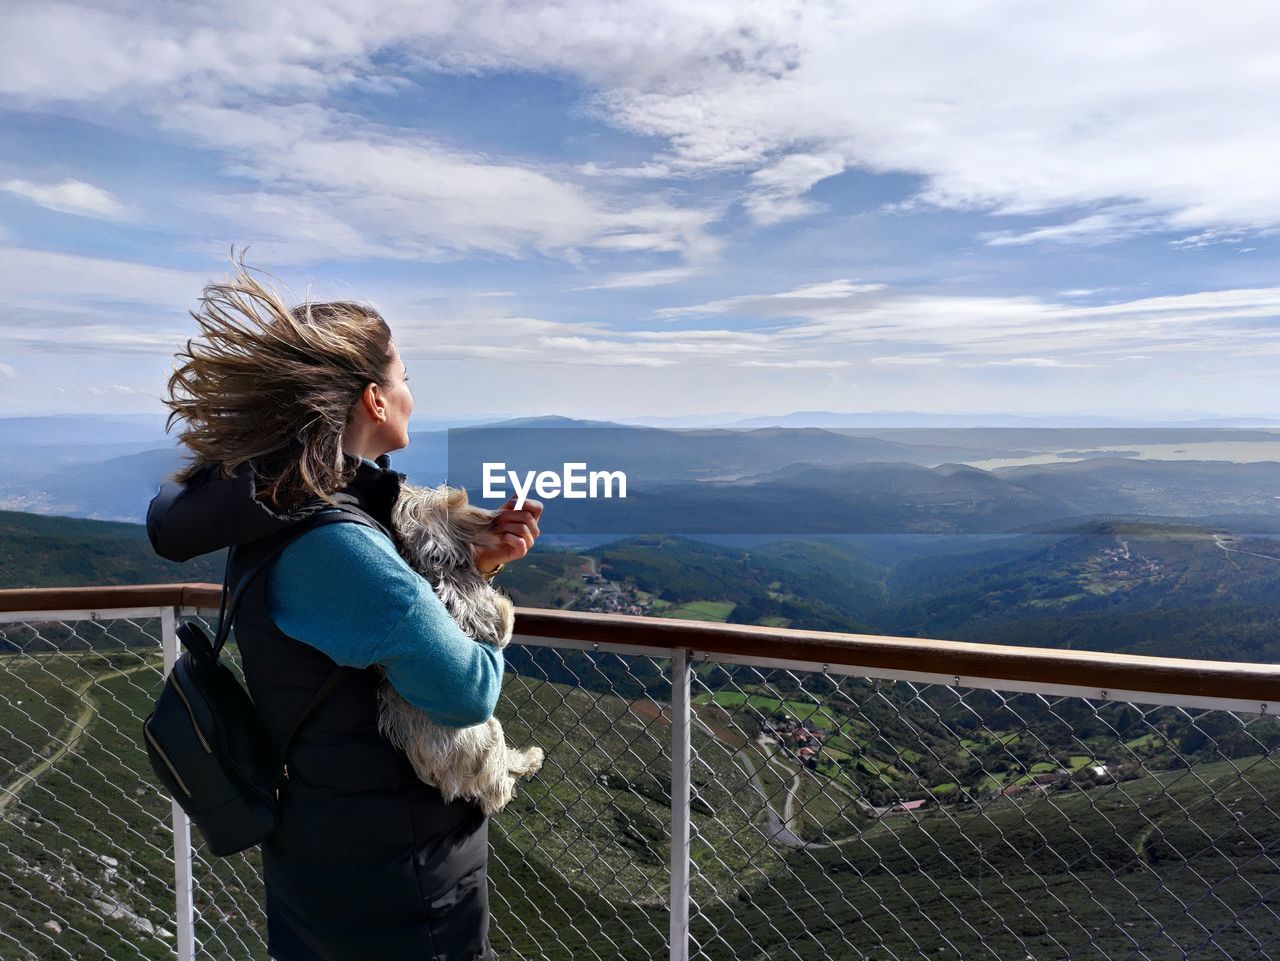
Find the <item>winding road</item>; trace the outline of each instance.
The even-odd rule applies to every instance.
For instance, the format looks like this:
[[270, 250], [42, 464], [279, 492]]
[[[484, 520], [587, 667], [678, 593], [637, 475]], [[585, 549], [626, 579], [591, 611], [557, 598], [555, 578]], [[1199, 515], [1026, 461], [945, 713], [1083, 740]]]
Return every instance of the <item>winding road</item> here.
[[48, 745], [58, 745], [52, 753], [29, 770], [20, 772], [15, 779], [0, 788], [0, 817], [4, 816], [9, 807], [44, 774], [65, 757], [74, 752], [97, 713], [97, 703], [88, 693], [91, 688], [108, 680], [145, 670], [156, 670], [156, 665], [142, 664], [125, 670], [115, 669], [105, 674], [93, 677], [79, 685], [75, 690], [76, 695], [84, 700], [83, 707], [62, 736], [54, 736]]
[[1227, 546], [1227, 540], [1233, 535], [1227, 535], [1215, 533], [1212, 535], [1216, 545], [1225, 552], [1237, 553], [1246, 555], [1276, 561], [1280, 561], [1280, 557], [1242, 550], [1238, 548]]
[[[801, 775], [800, 770], [794, 770], [776, 759], [776, 741], [759, 735], [751, 742], [741, 733], [711, 719], [701, 717], [695, 705], [691, 713], [693, 721], [730, 749], [735, 764], [747, 774], [764, 807], [767, 820], [767, 833], [769, 840], [785, 846], [806, 849], [817, 849], [831, 846], [830, 844], [804, 841], [792, 827], [797, 820], [796, 801]], [[790, 780], [781, 817], [773, 808], [759, 776], [759, 768], [743, 758], [755, 752], [743, 749], [753, 745], [756, 752], [763, 752], [768, 744], [775, 750], [764, 758], [766, 764], [781, 770]], [[650, 700], [642, 698], [629, 702], [630, 709], [646, 721], [658, 721], [669, 726], [670, 719], [663, 707]]]
[[[744, 766], [743, 761], [752, 751], [735, 751], [731, 756], [738, 766], [744, 768], [763, 804], [767, 819], [767, 832], [769, 840], [789, 847], [805, 849], [819, 849], [831, 846], [825, 843], [803, 841], [792, 827], [795, 820], [795, 800], [801, 776], [799, 771], [793, 772], [788, 768], [783, 768], [792, 776], [787, 788], [783, 814], [779, 816], [772, 806], [759, 777], [759, 769], [749, 762]], [[765, 759], [765, 763], [772, 764], [772, 757]], [[759, 739], [756, 739], [756, 749], [760, 750]]]

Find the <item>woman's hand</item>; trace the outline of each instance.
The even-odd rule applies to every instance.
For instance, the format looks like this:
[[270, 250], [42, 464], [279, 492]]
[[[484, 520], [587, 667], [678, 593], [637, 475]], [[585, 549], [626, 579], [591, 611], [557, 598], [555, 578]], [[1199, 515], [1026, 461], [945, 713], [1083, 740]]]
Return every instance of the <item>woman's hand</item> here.
[[473, 554], [476, 567], [482, 573], [489, 573], [499, 565], [524, 557], [532, 547], [539, 533], [538, 519], [542, 513], [543, 505], [539, 500], [526, 499], [524, 508], [517, 510], [513, 507], [517, 499], [514, 494], [498, 510], [497, 515], [490, 524], [488, 539], [496, 538], [495, 545], [483, 548], [473, 545]]

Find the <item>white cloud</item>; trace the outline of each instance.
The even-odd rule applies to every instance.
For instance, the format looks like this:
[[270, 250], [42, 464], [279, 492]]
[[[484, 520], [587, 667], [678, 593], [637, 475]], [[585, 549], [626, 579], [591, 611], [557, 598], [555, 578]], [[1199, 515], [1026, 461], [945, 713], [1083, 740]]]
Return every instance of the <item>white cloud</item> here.
[[991, 231], [980, 235], [990, 246], [1005, 246], [1024, 245], [1039, 242], [1073, 243], [1091, 245], [1100, 245], [1135, 236], [1164, 226], [1161, 218], [1114, 209], [1082, 217], [1078, 220], [1020, 231]]
[[724, 351], [766, 350], [773, 341], [769, 334], [729, 328], [704, 328], [676, 331], [664, 330], [650, 331], [642, 330], [626, 331], [625, 336], [641, 341], [661, 342], [672, 345], [681, 345], [679, 349], [693, 352], [709, 350]]
[[1039, 357], [1019, 357], [1003, 359], [973, 362], [960, 364], [959, 366], [970, 367], [1019, 367], [1042, 368], [1073, 368], [1096, 367], [1101, 365], [1092, 364], [1072, 363], [1056, 359]]
[[732, 366], [745, 367], [812, 369], [840, 368], [852, 366], [851, 361], [812, 359], [782, 360], [775, 361], [754, 359], [737, 362]]
[[[19, 358], [31, 377], [48, 368], [50, 356], [56, 356], [59, 376], [94, 369], [103, 380], [120, 376], [119, 365], [154, 364], [157, 358], [170, 358], [197, 332], [186, 311], [196, 306], [203, 287], [211, 278], [198, 274], [132, 262], [0, 246], [0, 346], [8, 356]], [[99, 397], [118, 392], [117, 385], [97, 388]]]
[[590, 362], [590, 354], [584, 354], [582, 345], [589, 343], [599, 344], [602, 352], [615, 350], [618, 345], [609, 343], [618, 336], [611, 328], [599, 323], [572, 323], [477, 308], [453, 310], [447, 305], [427, 311], [408, 303], [389, 302], [379, 307], [390, 322], [399, 349], [409, 363], [421, 362], [430, 365], [444, 361], [476, 361], [498, 365], [523, 365], [561, 362], [561, 351], [551, 349], [549, 345], [563, 344], [565, 356], [577, 351], [579, 361]]
[[1245, 239], [1246, 233], [1242, 231], [1233, 229], [1208, 229], [1170, 241], [1171, 246], [1184, 249], [1209, 247], [1218, 244], [1224, 244], [1239, 243]]
[[599, 283], [571, 289], [578, 290], [620, 289], [653, 287], [677, 283], [695, 276], [698, 272], [697, 268], [680, 267], [614, 274], [604, 279]]
[[360, 118], [318, 108], [233, 108], [188, 104], [166, 114], [166, 126], [235, 158], [228, 172], [254, 183], [271, 185], [271, 190], [223, 191], [205, 198], [200, 205], [255, 241], [256, 251], [274, 262], [298, 262], [333, 256], [444, 260], [485, 253], [511, 257], [574, 252], [582, 248], [673, 253], [699, 260], [713, 256], [719, 244], [704, 231], [713, 213], [640, 198], [625, 204], [610, 203], [564, 178], [564, 173], [448, 148], [412, 132], [365, 123]]
[[88, 183], [72, 179], [66, 179], [57, 183], [42, 184], [20, 179], [11, 179], [0, 183], [1, 190], [31, 201], [41, 206], [58, 212], [105, 218], [117, 218], [124, 214], [125, 208], [110, 192]]
[[[138, 1], [106, 7], [32, 1], [7, 14], [0, 54], [0, 87], [18, 107], [59, 101], [150, 108], [161, 114], [174, 104], [241, 104], [236, 127], [270, 103], [294, 106], [342, 90], [395, 91], [409, 74], [522, 70], [575, 76], [594, 91], [598, 113], [631, 132], [664, 139], [667, 149], [621, 168], [583, 167], [581, 176], [677, 176], [736, 169], [749, 175], [744, 206], [757, 223], [772, 223], [814, 210], [810, 186], [847, 168], [919, 175], [922, 200], [945, 207], [1019, 214], [1076, 211], [1076, 219], [1039, 240], [1101, 238], [1113, 207], [1130, 212], [1125, 229], [1250, 230], [1280, 224], [1280, 186], [1269, 169], [1280, 148], [1280, 126], [1264, 123], [1280, 93], [1280, 73], [1274, 68], [1274, 6], [1261, 0], [1232, 4], [1231, 17], [1197, 0], [1168, 0], [1155, 18], [1148, 7], [1095, 1], [1028, 6], [1015, 0], [971, 0], [944, 5], [917, 0], [891, 4], [625, 2], [569, 0], [552, 6], [497, 0], [420, 5], [397, 0], [277, 0], [266, 17], [251, 3], [157, 7]], [[494, 171], [462, 169], [464, 186], [496, 185], [496, 203], [532, 196], [533, 210], [515, 220], [515, 241], [572, 247], [600, 237], [599, 225], [570, 190], [565, 224], [543, 223], [555, 188], [534, 182], [539, 174], [496, 162]], [[374, 151], [321, 142], [315, 158], [296, 140], [291, 155], [251, 158], [249, 167], [267, 181], [278, 163], [290, 180], [330, 182], [335, 162], [358, 181]], [[501, 248], [490, 203], [471, 193], [480, 208], [473, 223], [460, 225], [462, 249]], [[391, 167], [427, 174], [451, 170], [449, 158], [427, 165], [398, 156], [371, 165], [369, 184], [398, 180]], [[623, 250], [629, 230], [603, 231]], [[1005, 242], [1030, 242], [1029, 232], [1014, 230]], [[238, 132], [225, 126], [214, 133], [233, 141]], [[323, 203], [325, 187], [303, 199]]]
[[674, 318], [686, 315], [701, 315], [737, 312], [748, 314], [764, 313], [769, 315], [785, 316], [790, 309], [800, 314], [814, 307], [818, 309], [826, 302], [836, 302], [885, 289], [885, 285], [876, 283], [866, 284], [848, 280], [837, 280], [832, 282], [810, 285], [774, 294], [754, 295], [743, 295], [693, 306], [665, 308], [658, 311], [659, 317]]
[[[1259, 122], [1280, 93], [1272, 46], [1273, 8], [1263, 1], [1234, 5], [1231, 19], [1190, 0], [1165, 3], [1157, 21], [1143, 8], [1099, 2], [1029, 8], [1012, 0], [939, 5], [920, 1], [887, 5], [721, 6], [687, 19], [675, 17], [650, 52], [659, 68], [639, 81], [597, 72], [611, 117], [629, 130], [667, 138], [671, 151], [653, 161], [672, 170], [754, 172], [746, 207], [759, 221], [772, 222], [813, 209], [803, 196], [811, 183], [847, 168], [922, 176], [921, 198], [944, 207], [1026, 215], [1091, 206], [1129, 211], [1124, 230], [1229, 225], [1249, 229], [1280, 223], [1280, 188], [1268, 170], [1280, 144], [1280, 129]], [[1044, 234], [1041, 239], [1097, 237], [1107, 223], [1086, 217], [1064, 232]], [[703, 43], [703, 57], [686, 56], [691, 36]], [[668, 59], [657, 43], [676, 49]]]
[[599, 321], [569, 322], [504, 312], [500, 302], [464, 298], [458, 303], [423, 304], [407, 294], [377, 304], [390, 322], [398, 345], [409, 363], [469, 362], [524, 368], [536, 365], [580, 367], [671, 367], [679, 365], [729, 365], [735, 360], [753, 358], [791, 363], [799, 359], [778, 348], [768, 334], [727, 329], [695, 330], [624, 330], [613, 324]]
[[112, 384], [104, 387], [88, 387], [88, 393], [95, 396], [116, 396], [133, 395], [154, 396], [152, 391], [141, 389], [126, 385], [118, 384]]
[[0, 376], [11, 377], [16, 376], [16, 369], [10, 364], [0, 362]]
[[[1265, 226], [1280, 223], [1280, 187], [1268, 171], [1280, 145], [1280, 128], [1257, 122], [1280, 93], [1280, 74], [1274, 69], [1273, 8], [1264, 2], [1234, 5], [1231, 19], [1190, 0], [1164, 4], [1156, 21], [1145, 8], [1102, 3], [1028, 6], [1011, 1], [939, 5], [918, 1], [887, 5], [807, 5], [775, 36], [778, 51], [788, 50], [786, 69], [775, 71], [727, 55], [754, 44], [757, 33], [737, 41], [728, 28], [708, 43], [708, 57], [685, 75], [676, 71], [651, 89], [615, 91], [610, 101], [622, 123], [642, 132], [668, 137], [672, 147], [669, 163], [710, 170], [740, 167], [763, 170], [778, 153], [822, 156], [832, 166], [919, 174], [924, 180], [921, 197], [940, 206], [1021, 214], [1115, 204], [1146, 217], [1126, 227]], [[1078, 237], [1105, 225], [1087, 218], [1066, 235]]]
[[802, 198], [811, 187], [822, 180], [842, 173], [848, 164], [843, 157], [835, 153], [820, 155], [799, 153], [786, 156], [770, 166], [755, 171], [750, 179], [754, 191], [746, 198], [745, 207], [756, 224], [768, 225], [810, 214], [822, 209], [820, 205]]
[[254, 4], [192, 4], [165, 10], [143, 0], [127, 0], [105, 8], [89, 4], [35, 1], [6, 11], [6, 29], [0, 42], [0, 86], [18, 103], [59, 101], [139, 101], [160, 94], [173, 98], [201, 91], [266, 91], [315, 92], [375, 73], [367, 62], [367, 49], [384, 45], [394, 36], [378, 29], [378, 9], [363, 16], [355, 3], [316, 3], [308, 17], [305, 3], [280, 2], [265, 16]]
[[[1280, 322], [1280, 288], [1210, 291], [1092, 306], [1030, 297], [964, 296], [895, 289], [882, 284], [839, 279], [772, 293], [744, 295], [658, 312], [663, 328], [624, 330], [603, 322], [572, 323], [479, 310], [474, 306], [455, 312], [444, 306], [425, 314], [415, 307], [388, 305], [397, 340], [406, 356], [427, 361], [471, 361], [511, 365], [812, 369], [859, 368], [934, 376], [935, 372], [1006, 368], [1063, 372], [1146, 361], [1167, 367], [1175, 357], [1248, 357], [1267, 352]], [[672, 329], [666, 325], [678, 319], [687, 329]]]
[[569, 336], [539, 338], [539, 353], [544, 361], [558, 365], [622, 366], [629, 367], [666, 367], [674, 365], [678, 360], [673, 356], [661, 356], [666, 352], [660, 345], [635, 345], [608, 339]]
[[[0, 303], [9, 311], [20, 308], [59, 313], [102, 308], [105, 304], [125, 305], [138, 304], [179, 312], [195, 304], [208, 278], [193, 273], [132, 262], [5, 246], [0, 248]], [[4, 326], [5, 318], [0, 315], [0, 326]]]
[[[964, 296], [897, 290], [881, 285], [840, 280], [779, 293], [746, 295], [658, 312], [667, 318], [724, 315], [772, 321], [763, 343], [781, 355], [797, 357], [809, 352], [823, 357], [870, 350], [865, 360], [873, 366], [1011, 366], [1054, 368], [1099, 365], [1119, 355], [1133, 357], [1136, 348], [1152, 358], [1178, 351], [1251, 356], [1274, 340], [1280, 323], [1280, 288], [1225, 290], [1146, 298], [1096, 306], [1053, 302], [1031, 297]], [[711, 331], [681, 331], [710, 338]], [[941, 356], [913, 351], [942, 351]]]
[[868, 362], [873, 365], [880, 366], [930, 366], [942, 364], [946, 361], [942, 357], [922, 355], [886, 355], [869, 358]]
[[26, 328], [0, 330], [0, 339], [27, 350], [58, 354], [94, 354], [120, 358], [136, 355], [172, 356], [195, 331], [174, 328], [164, 329], [150, 329], [136, 328], [121, 324], [87, 324], [67, 327], [51, 326], [36, 329]]

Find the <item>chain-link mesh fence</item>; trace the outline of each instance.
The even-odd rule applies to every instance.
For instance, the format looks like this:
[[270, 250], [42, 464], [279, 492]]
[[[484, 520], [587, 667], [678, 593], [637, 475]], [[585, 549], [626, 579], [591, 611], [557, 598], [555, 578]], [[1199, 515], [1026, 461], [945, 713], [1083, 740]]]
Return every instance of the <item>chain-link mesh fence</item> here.
[[0, 958], [169, 958], [175, 945], [173, 837], [170, 822], [171, 803], [155, 783], [139, 741], [141, 723], [163, 677], [159, 611], [148, 616], [0, 624], [0, 885]]
[[825, 673], [707, 662], [697, 665], [692, 682], [694, 818], [691, 958], [1163, 959], [1168, 958], [1262, 959], [1280, 955], [1280, 769], [1275, 756], [1280, 727], [1271, 717], [885, 681]]
[[[178, 943], [172, 803], [152, 772], [141, 739], [141, 724], [152, 708], [164, 676], [161, 613], [135, 617], [105, 616], [72, 620], [0, 623], [0, 681], [4, 694], [0, 717], [0, 879], [6, 891], [0, 911], [0, 958], [155, 959], [174, 957]], [[195, 841], [194, 925], [199, 958], [266, 958], [255, 855], [225, 859], [208, 856]]]
[[[690, 668], [689, 958], [1261, 959], [1280, 955], [1280, 724], [1268, 716], [916, 683], [698, 657]], [[171, 805], [151, 772], [138, 732], [162, 681], [161, 616], [0, 623], [0, 958], [173, 958], [177, 945]], [[672, 767], [672, 660], [662, 651], [522, 637], [509, 647], [500, 716], [512, 745], [543, 747], [546, 763], [490, 826], [491, 941], [500, 957], [517, 959], [653, 959], [671, 953]], [[198, 958], [266, 959], [257, 851], [224, 859], [205, 856], [196, 835], [193, 898]]]

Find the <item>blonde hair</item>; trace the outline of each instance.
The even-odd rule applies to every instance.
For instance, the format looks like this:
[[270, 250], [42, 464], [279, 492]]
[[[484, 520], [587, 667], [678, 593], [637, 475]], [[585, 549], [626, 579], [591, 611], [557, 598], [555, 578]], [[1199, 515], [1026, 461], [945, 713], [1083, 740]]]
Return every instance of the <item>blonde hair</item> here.
[[275, 290], [259, 281], [233, 252], [234, 279], [205, 286], [198, 309], [190, 312], [201, 328], [200, 339], [189, 339], [168, 382], [166, 432], [177, 417], [185, 424], [177, 439], [190, 450], [192, 460], [174, 475], [184, 483], [211, 464], [218, 464], [228, 479], [247, 461], [251, 463], [257, 496], [278, 509], [293, 509], [313, 497], [332, 503], [331, 494], [353, 480], [355, 466], [348, 466], [342, 450], [342, 433], [352, 409], [369, 382], [385, 385], [387, 365], [391, 358], [391, 331], [382, 316], [370, 306], [354, 302], [306, 302], [290, 309]]

